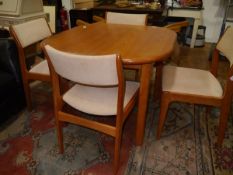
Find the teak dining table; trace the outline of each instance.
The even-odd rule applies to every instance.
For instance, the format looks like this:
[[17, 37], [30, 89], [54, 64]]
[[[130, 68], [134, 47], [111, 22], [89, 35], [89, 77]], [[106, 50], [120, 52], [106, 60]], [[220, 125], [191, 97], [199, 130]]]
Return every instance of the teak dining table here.
[[49, 38], [43, 41], [43, 44], [48, 44], [57, 49], [63, 51], [77, 54], [92, 55], [101, 55], [117, 53], [121, 56], [123, 63], [126, 67], [141, 68], [140, 81], [140, 86], [138, 104], [138, 110], [136, 128], [136, 136], [135, 145], [142, 145], [144, 137], [145, 123], [146, 119], [151, 75], [154, 63], [166, 60], [170, 57], [173, 51], [176, 40], [176, 33], [168, 29], [160, 27], [148, 26], [123, 25], [115, 24], [108, 24], [104, 22], [98, 22], [91, 25], [75, 27], [69, 30], [56, 34]]

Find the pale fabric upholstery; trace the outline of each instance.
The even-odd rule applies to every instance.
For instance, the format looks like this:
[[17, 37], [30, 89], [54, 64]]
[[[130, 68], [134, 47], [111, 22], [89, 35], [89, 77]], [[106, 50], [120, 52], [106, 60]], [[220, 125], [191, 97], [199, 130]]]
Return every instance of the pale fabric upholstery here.
[[[116, 175], [120, 161], [121, 142], [123, 133], [123, 125], [135, 105], [139, 91], [139, 83], [135, 82], [127, 82], [124, 78], [122, 61], [120, 57], [116, 54], [97, 56], [77, 55], [57, 50], [48, 45], [42, 47], [48, 59], [51, 72], [51, 78], [53, 86], [54, 104], [54, 112], [55, 116], [59, 149], [60, 153], [64, 153], [63, 123], [66, 122], [74, 124], [104, 133], [114, 137], [114, 159], [112, 160], [114, 168], [114, 173]], [[115, 118], [115, 124], [111, 124], [100, 120], [95, 120], [93, 117], [89, 118], [85, 117], [82, 113], [70, 113], [71, 111], [64, 110], [65, 105], [68, 105], [79, 111], [89, 114], [98, 115], [95, 117], [102, 116], [107, 116]], [[58, 80], [62, 77], [73, 81], [71, 86], [66, 86], [63, 91]]]
[[28, 71], [32, 73], [37, 73], [41, 74], [50, 75], [49, 69], [48, 65], [47, 60], [44, 60], [34, 66]]
[[43, 18], [40, 18], [33, 20], [22, 23], [15, 25], [12, 26], [12, 27], [18, 38], [23, 48], [24, 48], [41, 40], [52, 35], [52, 34], [45, 19]]
[[219, 98], [223, 96], [223, 91], [221, 86], [218, 80], [208, 71], [197, 69], [179, 67], [173, 66], [171, 66], [167, 65], [169, 66], [164, 66], [163, 73], [162, 90], [171, 92], [176, 93], [189, 94], [193, 94], [206, 96], [210, 96]]
[[227, 58], [230, 62], [231, 65], [233, 65], [233, 47], [232, 43], [233, 39], [233, 27], [229, 27], [224, 34], [218, 43], [216, 47], [217, 47], [217, 49], [223, 53]]
[[[221, 52], [229, 59], [232, 65], [233, 46], [233, 32], [232, 28], [228, 28], [218, 43], [214, 51], [212, 62], [211, 72], [204, 70], [188, 68], [169, 66], [164, 66], [162, 74], [162, 90], [160, 111], [158, 125], [156, 135], [157, 139], [160, 139], [166, 120], [170, 103], [175, 102], [186, 102], [194, 104], [199, 104], [217, 107], [219, 107], [220, 111], [218, 133], [217, 146], [221, 146], [223, 142], [224, 138], [231, 106], [232, 102], [233, 91], [232, 87], [233, 83], [231, 81], [227, 80], [223, 91], [220, 83], [215, 75], [217, 75], [218, 64], [219, 58], [218, 54]], [[232, 73], [233, 75], [233, 67], [231, 67], [228, 73], [228, 77], [233, 80]]]
[[[75, 108], [83, 112], [96, 115], [116, 115], [117, 113], [117, 106], [118, 88], [116, 87], [103, 88], [99, 87], [94, 87], [79, 85], [77, 84], [64, 94], [63, 99], [66, 103]], [[139, 87], [139, 83], [137, 82], [133, 82], [127, 81], [126, 83], [126, 87], [124, 101], [124, 107], [126, 106]]]
[[146, 25], [147, 15], [148, 14], [131, 14], [119, 13], [111, 12], [107, 12], [106, 15], [106, 23], [116, 24], [120, 24], [137, 25]]
[[[48, 45], [46, 45], [45, 48], [54, 68], [55, 72], [61, 76], [75, 82], [81, 83], [86, 85], [77, 84], [67, 91], [63, 96], [63, 100], [68, 104], [76, 109], [90, 114], [99, 115], [116, 115], [117, 113], [118, 90], [118, 86], [102, 87], [108, 85], [117, 85], [118, 83], [117, 67], [116, 62], [116, 54], [99, 56], [88, 56], [72, 54], [59, 51], [55, 49]], [[124, 107], [125, 107], [139, 88], [139, 82], [130, 82], [126, 81], [125, 90], [124, 103]], [[98, 87], [90, 86], [86, 86], [89, 85], [98, 85]]]
[[70, 80], [84, 84], [93, 85], [116, 85], [118, 84], [118, 80], [116, 62], [116, 56], [115, 54], [111, 55], [97, 56], [87, 56], [68, 53], [56, 50], [48, 45], [45, 46], [45, 47], [53, 65], [56, 72], [61, 76]]

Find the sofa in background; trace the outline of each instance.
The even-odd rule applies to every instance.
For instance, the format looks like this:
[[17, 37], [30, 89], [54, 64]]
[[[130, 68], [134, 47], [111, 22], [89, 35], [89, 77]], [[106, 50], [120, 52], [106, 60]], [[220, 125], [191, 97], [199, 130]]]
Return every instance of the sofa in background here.
[[0, 125], [12, 116], [16, 114], [25, 107], [25, 101], [23, 88], [21, 78], [20, 67], [18, 57], [18, 53], [16, 45], [13, 39], [7, 38], [0, 38]]

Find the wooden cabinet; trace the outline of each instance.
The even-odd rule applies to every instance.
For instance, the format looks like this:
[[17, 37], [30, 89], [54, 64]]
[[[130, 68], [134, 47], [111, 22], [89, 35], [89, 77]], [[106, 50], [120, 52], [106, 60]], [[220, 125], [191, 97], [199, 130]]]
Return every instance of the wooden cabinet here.
[[45, 17], [45, 14], [43, 10], [43, 4], [42, 0], [0, 0], [0, 26], [7, 27], [12, 24], [20, 23], [26, 21], [41, 17]]
[[42, 0], [0, 0], [0, 16], [5, 16], [3, 15], [12, 16], [19, 16], [34, 13], [43, 12], [43, 4]]

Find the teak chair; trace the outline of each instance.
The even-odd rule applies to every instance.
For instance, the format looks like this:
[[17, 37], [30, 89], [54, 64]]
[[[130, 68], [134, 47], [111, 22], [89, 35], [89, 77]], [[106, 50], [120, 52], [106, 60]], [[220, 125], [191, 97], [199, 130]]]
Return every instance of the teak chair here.
[[122, 13], [110, 12], [106, 12], [105, 17], [106, 23], [116, 24], [120, 24], [135, 25], [141, 25], [143, 26], [147, 24], [147, 19], [148, 15], [146, 14], [132, 14]]
[[10, 32], [15, 41], [17, 45], [21, 70], [22, 77], [24, 90], [26, 98], [27, 106], [29, 110], [32, 108], [31, 96], [30, 87], [30, 82], [33, 80], [47, 81], [48, 83], [50, 80], [50, 75], [48, 65], [46, 60], [44, 60], [28, 68], [27, 63], [27, 59], [28, 61], [29, 57], [33, 57], [37, 56], [37, 54], [33, 54], [28, 56], [27, 51], [28, 48], [35, 45], [41, 41], [42, 40], [52, 35], [52, 33], [45, 19], [43, 18], [39, 18], [37, 19], [18, 24], [10, 26]]
[[[233, 88], [233, 51], [232, 47], [233, 43], [233, 28], [228, 28], [222, 37], [217, 44], [213, 55], [211, 69], [209, 73], [209, 71], [189, 68], [178, 67], [172, 66], [164, 66], [163, 70], [162, 79], [162, 92], [161, 103], [157, 133], [157, 139], [159, 139], [164, 125], [167, 113], [168, 108], [170, 103], [174, 101], [205, 105], [215, 106], [220, 108], [219, 130], [217, 143], [220, 147], [224, 138], [225, 131], [227, 126], [227, 122], [231, 103], [232, 102]], [[219, 52], [223, 53], [230, 62], [230, 69], [228, 74], [227, 79], [226, 85], [223, 92], [220, 82], [216, 79], [219, 59]]]
[[[139, 83], [136, 82], [124, 81], [122, 63], [120, 58], [121, 57], [115, 54], [111, 55], [93, 56], [78, 55], [64, 52], [55, 49], [48, 45], [42, 47], [47, 57], [51, 73], [53, 89], [54, 106], [59, 147], [62, 154], [64, 151], [63, 143], [62, 124], [64, 122], [68, 122], [99, 131], [109, 135], [115, 138], [114, 158], [113, 163], [115, 172], [116, 172], [119, 164], [120, 149], [123, 125], [128, 115], [135, 105], [139, 88]], [[95, 120], [86, 118], [80, 115], [74, 115], [63, 110], [64, 103], [82, 112], [98, 116], [107, 116], [112, 117], [112, 115], [116, 115], [116, 120], [115, 125], [111, 125], [99, 122]], [[59, 79], [61, 77], [72, 81], [76, 84], [63, 94], [60, 93]]]

